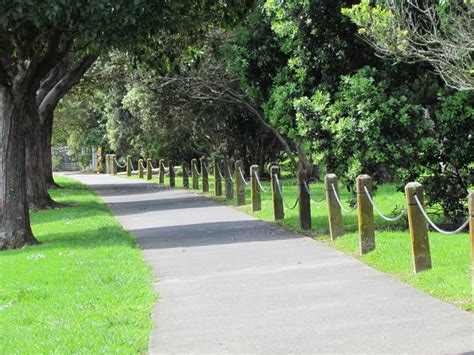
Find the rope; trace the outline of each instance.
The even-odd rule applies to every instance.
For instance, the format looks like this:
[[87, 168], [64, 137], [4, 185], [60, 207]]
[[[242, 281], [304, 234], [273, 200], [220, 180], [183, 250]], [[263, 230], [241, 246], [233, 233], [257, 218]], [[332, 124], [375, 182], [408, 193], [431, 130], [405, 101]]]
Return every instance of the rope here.
[[333, 183], [331, 183], [332, 189], [334, 193], [336, 199], [339, 205], [344, 212], [349, 213], [353, 212], [355, 209], [356, 208], [347, 209], [343, 206], [336, 191], [335, 187]]
[[303, 180], [303, 185], [305, 188], [309, 196], [311, 201], [314, 203], [316, 203], [318, 208], [322, 206], [325, 200], [324, 196], [320, 201], [316, 200], [313, 198], [308, 185], [307, 185], [306, 181]]
[[118, 159], [114, 158], [114, 161], [116, 165], [120, 168], [126, 168], [126, 164], [124, 165], [120, 165], [117, 160]]
[[245, 185], [246, 185], [250, 184], [246, 181], [241, 168], [239, 166], [238, 168], [239, 172], [242, 179]]
[[217, 171], [219, 175], [222, 180], [225, 180], [224, 176], [222, 174], [219, 164], [217, 164]]
[[282, 201], [286, 207], [287, 208], [291, 210], [295, 208], [297, 205], [299, 201], [299, 198], [297, 198], [293, 206], [290, 207], [287, 203], [283, 196], [282, 190], [281, 189], [280, 182], [278, 178], [278, 175], [274, 174], [275, 178], [277, 187], [277, 189], [281, 197]]
[[210, 170], [206, 163], [204, 162], [203, 161], [203, 165], [205, 169], [208, 174], [208, 175], [212, 175]]
[[229, 166], [227, 166], [229, 175], [229, 179], [230, 179], [232, 183], [235, 183], [235, 181], [232, 177], [232, 173]]
[[377, 207], [374, 202], [366, 186], [364, 186], [364, 190], [368, 199], [373, 207], [374, 209], [381, 218], [385, 220], [390, 222], [394, 222], [400, 219], [405, 215], [407, 211], [405, 210], [403, 211], [398, 215], [394, 217], [388, 217], [383, 214]]
[[200, 176], [201, 176], [201, 172], [198, 171], [197, 165], [194, 165], [194, 170], [195, 170], [197, 175]]
[[424, 217], [429, 224], [438, 232], [443, 234], [450, 235], [456, 234], [460, 232], [468, 225], [469, 221], [469, 216], [466, 220], [459, 228], [453, 231], [446, 231], [441, 229], [434, 224], [427, 214], [418, 198], [416, 194], [415, 193], [414, 197], [417, 204]]
[[142, 168], [142, 170], [146, 170], [146, 168], [144, 164], [142, 163], [144, 162], [140, 162], [140, 164]]
[[186, 167], [184, 169], [186, 174], [187, 174], [188, 177], [191, 177], [192, 175]]
[[265, 189], [264, 189], [259, 178], [258, 174], [255, 171], [254, 173], [254, 177], [255, 175], [256, 180], [261, 191], [265, 193], [269, 191]]
[[131, 160], [130, 162], [131, 169], [132, 171], [130, 172], [134, 173], [132, 172], [137, 172], [137, 170], [135, 170], [133, 166], [133, 162]]

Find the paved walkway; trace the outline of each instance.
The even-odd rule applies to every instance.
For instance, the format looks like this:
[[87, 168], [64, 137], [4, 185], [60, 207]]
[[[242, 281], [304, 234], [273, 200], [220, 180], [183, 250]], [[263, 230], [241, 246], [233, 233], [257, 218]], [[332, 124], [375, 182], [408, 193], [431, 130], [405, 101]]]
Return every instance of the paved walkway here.
[[201, 196], [179, 190], [173, 190], [151, 193], [144, 182], [108, 176], [75, 175], [98, 192], [118, 217], [123, 226], [134, 234], [142, 247], [144, 256], [156, 275], [156, 290], [161, 297], [153, 312], [155, 326], [150, 339], [150, 353], [408, 353], [421, 354], [444, 353], [466, 353], [474, 351], [474, 316], [450, 305], [443, 303], [316, 241], [284, 230], [274, 225], [257, 220], [235, 209], [218, 204]]

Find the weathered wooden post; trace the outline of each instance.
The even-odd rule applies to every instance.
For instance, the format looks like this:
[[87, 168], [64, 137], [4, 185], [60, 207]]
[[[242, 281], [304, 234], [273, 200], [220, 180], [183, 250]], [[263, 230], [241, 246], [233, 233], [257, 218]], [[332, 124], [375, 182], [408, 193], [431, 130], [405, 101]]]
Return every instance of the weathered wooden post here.
[[106, 154], [105, 159], [105, 166], [106, 174], [110, 174], [110, 154]]
[[139, 159], [138, 162], [138, 176], [139, 178], [143, 178], [144, 177], [143, 164], [143, 159]]
[[324, 177], [325, 183], [326, 196], [328, 205], [328, 212], [330, 235], [332, 240], [334, 240], [338, 237], [343, 235], [343, 228], [341, 207], [339, 206], [335, 192], [339, 195], [338, 188], [338, 180], [336, 174], [329, 174]]
[[230, 170], [231, 162], [227, 159], [224, 163], [225, 168], [224, 166], [225, 172], [224, 170], [225, 183], [225, 187], [226, 199], [229, 199], [227, 200], [233, 199], [233, 186], [232, 175]]
[[200, 158], [201, 173], [202, 183], [202, 192], [208, 192], [209, 190], [209, 180], [207, 166], [206, 162], [206, 158], [204, 156]]
[[405, 187], [405, 193], [407, 201], [407, 210], [412, 250], [412, 255], [415, 273], [417, 273], [432, 268], [427, 225], [423, 215], [415, 199], [415, 194], [421, 205], [424, 206], [423, 186], [417, 182], [410, 182]]
[[127, 157], [126, 172], [128, 177], [132, 176], [132, 158], [129, 154]]
[[169, 186], [171, 187], [175, 187], [175, 176], [174, 165], [173, 161], [170, 160], [169, 163]]
[[237, 206], [245, 205], [246, 201], [245, 200], [245, 183], [243, 175], [243, 170], [244, 168], [243, 163], [240, 159], [235, 162], [235, 175], [237, 199]]
[[189, 166], [188, 162], [184, 161], [183, 160], [182, 164], [183, 186], [183, 188], [188, 189], [189, 187], [189, 177], [188, 173], [189, 169], [188, 170]]
[[146, 171], [146, 180], [152, 180], [152, 161], [149, 157], [147, 160]]
[[165, 163], [164, 165], [165, 160], [164, 159], [160, 159], [159, 162], [158, 172], [159, 176], [159, 183], [160, 185], [164, 185], [165, 175]]
[[191, 165], [192, 183], [192, 188], [196, 190], [200, 189], [199, 188], [199, 174], [197, 166], [197, 159], [192, 159], [191, 161]]
[[359, 241], [359, 251], [361, 255], [365, 254], [375, 249], [375, 241], [374, 222], [373, 207], [365, 190], [365, 187], [370, 195], [372, 193], [373, 185], [370, 175], [359, 175], [356, 180], [357, 199], [358, 211], [358, 219]]
[[261, 209], [261, 191], [258, 182], [259, 166], [257, 165], [252, 165], [250, 168], [250, 178], [251, 190], [252, 210], [253, 212], [262, 210]]
[[113, 175], [117, 175], [117, 167], [116, 154], [112, 154], [111, 157], [111, 174]]
[[311, 230], [312, 225], [311, 214], [311, 204], [309, 192], [307, 190], [305, 184], [305, 175], [302, 170], [298, 174], [298, 189], [299, 203], [298, 201], [299, 212], [300, 228], [304, 230]]
[[468, 198], [469, 218], [470, 241], [471, 247], [471, 273], [472, 283], [474, 286], [474, 191], [469, 194]]
[[222, 194], [222, 182], [220, 168], [220, 163], [219, 159], [214, 158], [213, 162], [214, 174], [214, 181], [215, 185], [214, 190], [214, 195], [217, 196], [221, 196]]
[[274, 218], [276, 220], [280, 220], [284, 219], [284, 212], [282, 196], [280, 195], [277, 184], [277, 177], [279, 174], [280, 170], [278, 166], [274, 165], [270, 168], [271, 183], [272, 189], [272, 202], [273, 206]]

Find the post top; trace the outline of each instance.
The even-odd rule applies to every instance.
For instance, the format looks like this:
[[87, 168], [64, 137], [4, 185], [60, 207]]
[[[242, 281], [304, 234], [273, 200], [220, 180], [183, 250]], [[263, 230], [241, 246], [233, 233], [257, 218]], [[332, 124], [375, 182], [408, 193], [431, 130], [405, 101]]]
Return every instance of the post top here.
[[418, 182], [410, 182], [406, 184], [405, 189], [406, 190], [416, 190], [422, 188], [422, 184]]
[[370, 175], [366, 174], [360, 174], [362, 175], [358, 175], [356, 179], [357, 180], [370, 180], [372, 179]]
[[325, 175], [324, 179], [326, 183], [337, 182], [338, 179], [336, 174], [330, 173], [332, 174], [329, 174]]

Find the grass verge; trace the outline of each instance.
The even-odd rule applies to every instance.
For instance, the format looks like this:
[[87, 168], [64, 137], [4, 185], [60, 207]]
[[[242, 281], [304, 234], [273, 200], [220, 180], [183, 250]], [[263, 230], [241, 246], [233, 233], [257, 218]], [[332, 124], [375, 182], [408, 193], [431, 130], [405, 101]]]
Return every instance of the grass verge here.
[[0, 252], [0, 326], [1, 332], [0, 353], [144, 353], [148, 346], [148, 337], [152, 327], [151, 308], [156, 299], [152, 289], [152, 274], [142, 257], [140, 250], [128, 232], [124, 230], [109, 210], [96, 195], [78, 182], [64, 177], [57, 177], [56, 181], [65, 189], [50, 191], [53, 198], [59, 202], [70, 204], [68, 208], [37, 212], [31, 215], [34, 234], [43, 244], [18, 250]]
[[[387, 222], [377, 215], [375, 216], [376, 232], [376, 250], [364, 256], [358, 256], [357, 210], [350, 213], [343, 213], [343, 221], [346, 234], [335, 241], [330, 241], [326, 201], [316, 202], [324, 199], [325, 193], [323, 184], [319, 183], [311, 185], [310, 189], [315, 202], [312, 202], [312, 223], [313, 227], [311, 231], [302, 231], [299, 226], [298, 209], [289, 210], [285, 207], [285, 218], [275, 223], [292, 230], [302, 232], [330, 245], [339, 250], [358, 258], [365, 263], [379, 270], [395, 276], [401, 280], [408, 283], [424, 292], [444, 301], [448, 302], [474, 313], [473, 289], [471, 273], [470, 242], [468, 232], [455, 235], [443, 235], [439, 233], [429, 232], [433, 269], [414, 275], [411, 254], [411, 248], [407, 221], [405, 217], [396, 223]], [[235, 199], [227, 200], [223, 197], [213, 197], [214, 187], [214, 179], [210, 177], [210, 191], [205, 195], [237, 208], [256, 217], [274, 223], [270, 186], [269, 181], [263, 181], [262, 185], [268, 191], [262, 194], [262, 210], [254, 213], [250, 204], [250, 188], [246, 189], [246, 205], [237, 207]], [[404, 194], [397, 191], [396, 186], [392, 184], [386, 184], [379, 187], [373, 199], [379, 208], [385, 215], [394, 215], [406, 206]], [[283, 193], [289, 205], [293, 205], [297, 197], [296, 182], [293, 178], [281, 182]], [[351, 197], [350, 193], [344, 188], [340, 188], [341, 199], [345, 204]], [[182, 178], [176, 176], [176, 186], [182, 186]], [[201, 190], [190, 190], [202, 194]], [[156, 176], [152, 181], [157, 182]]]

